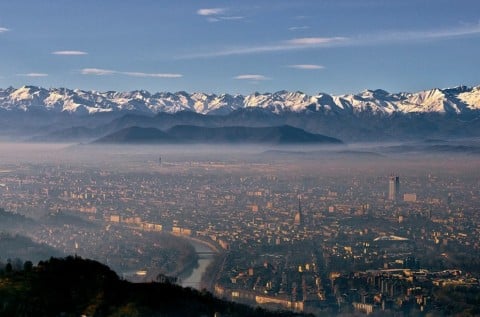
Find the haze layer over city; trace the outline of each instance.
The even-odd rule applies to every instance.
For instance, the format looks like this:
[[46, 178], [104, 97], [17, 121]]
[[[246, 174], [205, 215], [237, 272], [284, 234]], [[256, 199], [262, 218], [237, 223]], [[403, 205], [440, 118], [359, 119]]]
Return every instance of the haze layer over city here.
[[298, 316], [480, 316], [480, 79], [478, 75], [480, 2], [473, 0], [364, 0], [328, 0], [162, 1], [0, 1], [0, 277], [0, 316]]
[[[38, 261], [52, 253], [58, 256], [72, 254], [98, 260], [112, 267], [120, 276], [136, 282], [154, 281], [161, 275], [176, 277], [178, 283], [188, 287], [203, 288], [222, 298], [265, 307], [331, 315], [339, 313], [368, 312], [438, 313], [447, 311], [441, 298], [452, 286], [475, 290], [478, 286], [479, 220], [477, 216], [479, 193], [479, 163], [477, 155], [430, 153], [393, 153], [388, 150], [399, 145], [321, 147], [203, 146], [186, 148], [181, 146], [96, 146], [53, 144], [3, 144], [2, 149], [2, 165], [1, 204], [4, 209], [2, 231], [17, 242], [14, 249], [3, 249], [12, 259], [20, 257]], [[457, 303], [463, 309], [468, 309], [468, 303]]]

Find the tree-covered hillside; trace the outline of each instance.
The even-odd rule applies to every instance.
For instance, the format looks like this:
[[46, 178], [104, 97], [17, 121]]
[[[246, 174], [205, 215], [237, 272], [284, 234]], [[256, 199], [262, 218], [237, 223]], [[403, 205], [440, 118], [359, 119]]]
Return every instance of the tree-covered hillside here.
[[82, 259], [78, 257], [68, 257], [66, 258], [52, 258], [47, 261], [41, 262], [35, 267], [26, 264], [22, 271], [16, 271], [7, 265], [0, 274], [0, 316], [7, 316], [168, 316], [212, 316], [216, 314], [222, 316], [292, 316], [296, 314], [285, 312], [271, 312], [225, 301], [215, 298], [210, 294], [168, 283], [149, 283], [135, 284], [120, 279], [110, 268], [96, 261]]

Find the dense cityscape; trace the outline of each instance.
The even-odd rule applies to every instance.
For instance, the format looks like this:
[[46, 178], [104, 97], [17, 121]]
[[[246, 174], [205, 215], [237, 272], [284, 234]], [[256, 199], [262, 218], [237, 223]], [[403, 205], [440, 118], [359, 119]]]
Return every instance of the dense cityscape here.
[[[61, 254], [76, 254], [96, 259], [110, 266], [126, 278], [134, 280], [156, 280], [159, 276], [188, 277], [201, 257], [209, 257], [209, 266], [196, 288], [205, 288], [221, 298], [274, 309], [284, 309], [321, 315], [357, 313], [399, 313], [418, 315], [479, 311], [468, 301], [457, 301], [454, 308], [447, 299], [455, 292], [479, 294], [479, 276], [480, 220], [478, 213], [480, 194], [479, 166], [475, 157], [456, 157], [452, 159], [441, 157], [375, 157], [364, 159], [325, 156], [314, 159], [265, 159], [260, 156], [214, 158], [213, 154], [195, 159], [177, 154], [170, 158], [130, 154], [124, 161], [116, 160], [111, 164], [23, 162], [5, 162], [0, 175], [0, 205], [6, 212], [25, 216], [21, 225], [10, 225], [11, 232], [28, 236], [36, 243], [51, 247]], [[204, 243], [212, 252], [196, 252], [191, 244]]]
[[480, 86], [478, 60], [480, 53], [480, 0], [432, 0], [311, 0], [55, 1], [0, 1], [0, 268], [0, 317], [353, 317], [366, 316], [419, 317], [480, 317]]

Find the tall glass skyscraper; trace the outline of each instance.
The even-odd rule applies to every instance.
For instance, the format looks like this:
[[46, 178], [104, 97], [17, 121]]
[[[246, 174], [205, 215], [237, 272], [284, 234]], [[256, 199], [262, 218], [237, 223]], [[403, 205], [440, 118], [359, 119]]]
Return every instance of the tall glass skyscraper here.
[[399, 176], [391, 175], [389, 178], [389, 183], [388, 200], [393, 201], [395, 201], [399, 199], [399, 186], [400, 188]]

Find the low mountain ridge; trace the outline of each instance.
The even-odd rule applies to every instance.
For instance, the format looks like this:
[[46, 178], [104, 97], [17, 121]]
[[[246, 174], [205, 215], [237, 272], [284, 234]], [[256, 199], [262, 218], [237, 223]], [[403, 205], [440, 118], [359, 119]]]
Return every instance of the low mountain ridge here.
[[95, 141], [95, 143], [173, 143], [176, 141], [174, 137], [158, 129], [154, 128], [145, 128], [135, 126], [123, 129], [122, 129], [111, 134], [109, 134]]
[[165, 131], [154, 128], [144, 128], [136, 126], [125, 128], [103, 137], [95, 141], [95, 143], [156, 143], [177, 144], [194, 143], [207, 144], [212, 143], [217, 144], [221, 143], [248, 144], [323, 144], [339, 144], [343, 142], [334, 138], [322, 135], [309, 133], [301, 129], [289, 126], [259, 127], [232, 126], [228, 127], [205, 127], [189, 125], [177, 125]]

